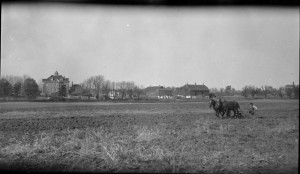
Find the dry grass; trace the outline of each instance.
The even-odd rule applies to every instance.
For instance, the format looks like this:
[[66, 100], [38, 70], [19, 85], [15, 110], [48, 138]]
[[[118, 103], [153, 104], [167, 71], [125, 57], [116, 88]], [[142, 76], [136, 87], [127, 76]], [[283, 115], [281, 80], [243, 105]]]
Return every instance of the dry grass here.
[[276, 107], [288, 108], [286, 112], [280, 112], [264, 111], [264, 105], [260, 106], [261, 111], [251, 118], [243, 119], [217, 119], [212, 112], [205, 115], [202, 111], [197, 115], [193, 114], [200, 109], [192, 107], [188, 104], [176, 106], [182, 109], [189, 107], [190, 113], [184, 114], [175, 110], [169, 116], [170, 110], [160, 110], [165, 114], [151, 116], [142, 114], [133, 116], [113, 117], [104, 117], [100, 120], [110, 120], [111, 124], [107, 126], [91, 127], [58, 130], [54, 129], [24, 132], [16, 131], [0, 131], [0, 165], [2, 169], [11, 170], [34, 171], [99, 172], [132, 172], [205, 173], [297, 173], [298, 168], [299, 110], [293, 110], [299, 106], [289, 107], [280, 103]]

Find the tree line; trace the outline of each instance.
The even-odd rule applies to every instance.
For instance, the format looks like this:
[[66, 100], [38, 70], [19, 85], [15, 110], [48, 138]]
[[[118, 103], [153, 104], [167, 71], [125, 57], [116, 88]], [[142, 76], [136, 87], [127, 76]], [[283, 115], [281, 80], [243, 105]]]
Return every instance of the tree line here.
[[275, 87], [264, 85], [266, 86], [257, 87], [249, 85], [245, 85], [247, 86], [243, 87], [241, 95], [245, 97], [249, 97], [263, 96], [264, 98], [271, 97], [275, 97], [282, 98], [285, 96], [291, 98], [299, 98], [299, 85], [294, 85], [293, 87], [289, 87], [285, 86], [286, 87], [273, 88]]
[[292, 87], [283, 86], [278, 88], [273, 87], [268, 85], [263, 85], [265, 86], [258, 87], [251, 85], [247, 85], [242, 88], [242, 90], [236, 90], [230, 86], [225, 86], [227, 87], [218, 89], [216, 88], [212, 88], [211, 87], [210, 92], [215, 94], [218, 96], [240, 95], [244, 97], [252, 97], [252, 98], [256, 97], [271, 98], [269, 97], [281, 98], [285, 97], [292, 98], [299, 98], [299, 85], [295, 85]]
[[[83, 94], [90, 96], [95, 96], [97, 100], [101, 99], [114, 98], [112, 99], [121, 98], [121, 99], [128, 98], [139, 98], [144, 95], [145, 95], [145, 91], [143, 87], [135, 84], [135, 82], [131, 81], [123, 81], [117, 82], [108, 80], [102, 75], [96, 75], [88, 78], [81, 83], [80, 84], [83, 90]], [[17, 97], [24, 96], [30, 99], [36, 98], [42, 91], [43, 85], [41, 81], [38, 83], [32, 78], [28, 75], [19, 76], [7, 75], [0, 79], [0, 97], [11, 97], [9, 96]], [[210, 92], [215, 94], [218, 96], [233, 95], [237, 94], [246, 97], [253, 97], [261, 96], [265, 98], [270, 97], [277, 97], [281, 98], [285, 96], [291, 98], [299, 98], [299, 85], [295, 85], [292, 87], [284, 87], [274, 88], [274, 87], [265, 85], [265, 86], [258, 87], [250, 85], [246, 85], [241, 90], [237, 90], [229, 86], [219, 89], [215, 88], [211, 88]], [[60, 96], [67, 96], [67, 90], [65, 85], [61, 85], [58, 94]], [[177, 88], [172, 87], [173, 94], [178, 93]]]
[[[132, 98], [134, 97], [141, 98], [139, 97], [145, 93], [142, 86], [137, 85], [132, 81], [126, 81], [116, 82], [105, 79], [103, 75], [95, 75], [97, 76], [92, 76], [88, 78], [81, 83], [80, 84], [82, 88], [85, 95], [91, 96], [95, 96], [98, 100], [102, 98], [106, 99], [111, 96], [115, 99], [118, 97], [123, 99], [126, 97]], [[0, 97], [18, 97], [23, 96], [29, 99], [35, 98], [41, 94], [43, 86], [42, 82], [37, 83], [34, 79], [27, 75], [19, 76], [7, 75], [0, 79]], [[68, 90], [64, 84], [62, 84], [59, 89], [58, 96], [65, 96], [67, 95], [66, 91]]]
[[24, 96], [28, 98], [29, 99], [35, 98], [40, 95], [40, 92], [39, 87], [35, 80], [29, 76], [27, 75], [23, 75], [22, 77], [18, 76], [4, 76], [4, 78], [1, 78], [0, 81], [0, 97], [8, 97], [12, 96], [15, 97]]
[[128, 97], [131, 99], [134, 97], [140, 98], [140, 96], [144, 94], [143, 87], [141, 86], [136, 85], [133, 81], [126, 81], [116, 82], [108, 80], [105, 79], [103, 75], [96, 75], [98, 76], [93, 76], [84, 80], [85, 81], [80, 84], [82, 86], [84, 93], [89, 95], [94, 96], [99, 100], [101, 96], [105, 99], [106, 99], [113, 96], [114, 99], [119, 98], [125, 99], [123, 98]]

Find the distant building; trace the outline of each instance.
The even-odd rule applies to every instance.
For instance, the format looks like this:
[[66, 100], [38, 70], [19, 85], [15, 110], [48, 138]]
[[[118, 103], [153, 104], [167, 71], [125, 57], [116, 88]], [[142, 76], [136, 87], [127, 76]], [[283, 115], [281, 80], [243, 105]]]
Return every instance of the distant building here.
[[47, 96], [58, 96], [59, 89], [60, 89], [62, 85], [64, 85], [66, 86], [66, 90], [67, 96], [69, 93], [69, 78], [65, 78], [64, 76], [58, 74], [57, 70], [55, 73], [46, 79], [42, 79], [43, 84], [42, 93]]
[[169, 98], [173, 96], [172, 91], [172, 89], [166, 88], [165, 88], [162, 86], [151, 86], [144, 89], [146, 96], [151, 97], [165, 98]]
[[80, 96], [83, 95], [83, 91], [84, 93], [82, 86], [78, 84], [74, 84], [74, 86], [72, 82], [72, 86], [70, 88], [70, 95], [76, 96]]
[[294, 81], [292, 84], [293, 85], [286, 85], [285, 87], [285, 91], [288, 96], [288, 97], [293, 98], [299, 98], [299, 85], [295, 85]]
[[290, 85], [286, 85], [285, 88], [288, 89], [293, 89], [297, 86], [294, 84], [294, 82]]
[[158, 96], [161, 98], [169, 98], [173, 96], [172, 91], [172, 89], [162, 88], [164, 89], [159, 89], [158, 92]]
[[159, 96], [159, 90], [164, 88], [162, 87], [164, 86], [151, 86], [146, 88], [145, 87], [145, 92], [146, 96], [151, 97], [155, 97]]
[[184, 95], [188, 97], [204, 96], [208, 96], [209, 94], [209, 90], [207, 86], [203, 84], [204, 85], [197, 85], [195, 82], [195, 85], [193, 85], [187, 84], [181, 87], [180, 90], [182, 93], [182, 95]]

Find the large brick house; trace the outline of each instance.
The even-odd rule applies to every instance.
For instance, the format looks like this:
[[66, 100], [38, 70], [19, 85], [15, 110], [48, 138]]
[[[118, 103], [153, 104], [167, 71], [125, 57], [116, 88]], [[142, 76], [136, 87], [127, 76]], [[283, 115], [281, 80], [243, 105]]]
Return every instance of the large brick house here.
[[69, 93], [69, 78], [65, 78], [65, 76], [59, 75], [57, 71], [54, 74], [49, 77], [45, 79], [42, 79], [43, 84], [42, 93], [46, 96], [58, 96], [59, 89], [60, 89], [62, 85], [64, 85], [66, 86], [66, 90], [67, 96]]

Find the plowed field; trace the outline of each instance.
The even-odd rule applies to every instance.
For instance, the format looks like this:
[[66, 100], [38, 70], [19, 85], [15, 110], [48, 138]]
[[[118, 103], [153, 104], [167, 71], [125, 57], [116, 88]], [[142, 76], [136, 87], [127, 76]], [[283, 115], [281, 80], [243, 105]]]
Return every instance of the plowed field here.
[[268, 172], [283, 173], [297, 173], [298, 167], [299, 113], [299, 100], [252, 100], [259, 109], [254, 116], [247, 116], [247, 110], [250, 101], [239, 101], [243, 114], [248, 117], [241, 119], [221, 119], [216, 117], [214, 111], [210, 110], [207, 102], [183, 103], [133, 103], [38, 103], [32, 102], [0, 103], [0, 165], [3, 170], [50, 171], [125, 172], [161, 172], [246, 173]]

